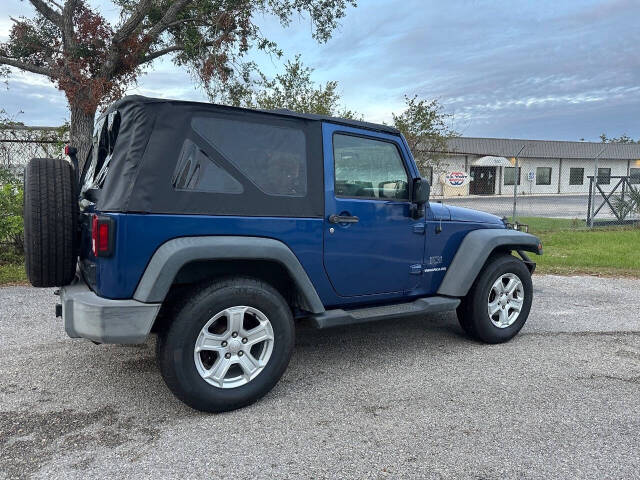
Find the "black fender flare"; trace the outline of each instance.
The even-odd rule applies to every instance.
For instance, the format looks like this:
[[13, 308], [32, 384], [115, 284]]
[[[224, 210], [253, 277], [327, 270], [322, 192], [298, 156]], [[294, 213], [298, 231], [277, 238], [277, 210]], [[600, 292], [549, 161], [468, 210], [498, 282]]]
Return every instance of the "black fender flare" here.
[[228, 236], [199, 236], [197, 237], [181, 237], [170, 240], [161, 245], [153, 255], [137, 287], [133, 299], [147, 303], [159, 303], [163, 301], [180, 269], [189, 262], [200, 260], [268, 260], [278, 262], [286, 269], [295, 283], [311, 313], [323, 313], [325, 309], [315, 289], [306, 272], [295, 255], [287, 245], [275, 239], [260, 237]]
[[527, 233], [509, 229], [478, 229], [467, 234], [461, 243], [438, 290], [438, 295], [457, 297], [462, 297], [466, 295], [489, 257], [496, 249], [500, 249], [532, 252], [542, 255], [542, 245], [538, 237]]

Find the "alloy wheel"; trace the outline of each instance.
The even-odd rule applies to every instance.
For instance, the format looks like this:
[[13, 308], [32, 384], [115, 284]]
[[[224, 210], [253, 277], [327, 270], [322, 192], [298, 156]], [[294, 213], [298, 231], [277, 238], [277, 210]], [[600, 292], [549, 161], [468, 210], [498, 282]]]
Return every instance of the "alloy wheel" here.
[[500, 276], [493, 284], [489, 292], [488, 301], [488, 314], [493, 325], [499, 328], [506, 328], [512, 325], [517, 319], [522, 309], [524, 301], [524, 287], [519, 277], [512, 273], [507, 273]]
[[274, 335], [271, 323], [264, 313], [255, 308], [247, 306], [234, 306], [225, 309], [214, 316], [207, 322], [201, 330], [196, 340], [194, 350], [194, 358], [197, 370], [202, 378], [211, 385], [220, 388], [235, 388], [247, 384], [263, 371], [272, 355], [274, 343]]

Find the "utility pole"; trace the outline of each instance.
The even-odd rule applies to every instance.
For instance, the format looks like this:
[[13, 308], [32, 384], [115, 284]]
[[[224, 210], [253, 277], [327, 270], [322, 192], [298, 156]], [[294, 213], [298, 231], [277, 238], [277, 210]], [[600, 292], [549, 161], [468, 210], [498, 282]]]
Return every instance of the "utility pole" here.
[[515, 157], [515, 166], [514, 183], [513, 206], [512, 220], [515, 227], [516, 221], [517, 194], [517, 188], [520, 177], [519, 166], [519, 156], [527, 146], [525, 143]]

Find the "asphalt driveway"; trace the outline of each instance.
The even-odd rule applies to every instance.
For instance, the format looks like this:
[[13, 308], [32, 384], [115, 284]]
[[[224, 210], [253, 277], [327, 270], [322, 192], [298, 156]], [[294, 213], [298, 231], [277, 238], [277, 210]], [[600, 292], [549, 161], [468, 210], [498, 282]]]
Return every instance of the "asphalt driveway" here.
[[97, 346], [85, 341], [68, 339], [52, 313], [55, 300], [50, 291], [15, 286], [0, 289], [0, 478], [92, 478], [117, 477], [192, 478], [638, 478], [640, 458], [640, 280], [581, 277], [536, 276], [533, 314], [522, 333], [506, 345], [484, 346], [465, 339], [452, 314], [371, 324], [320, 332], [301, 327], [290, 369], [272, 392], [260, 402], [241, 411], [211, 416], [190, 410], [175, 399], [165, 387], [155, 365], [153, 341], [141, 346]]

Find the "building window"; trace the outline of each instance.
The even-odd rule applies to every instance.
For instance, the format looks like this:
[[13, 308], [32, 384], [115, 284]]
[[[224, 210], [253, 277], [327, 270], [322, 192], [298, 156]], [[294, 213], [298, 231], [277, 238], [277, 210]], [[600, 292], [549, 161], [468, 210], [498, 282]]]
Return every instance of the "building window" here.
[[600, 184], [605, 185], [609, 185], [611, 181], [611, 168], [598, 168], [598, 176], [597, 183]]
[[551, 185], [551, 181], [552, 167], [536, 167], [536, 185]]
[[631, 168], [630, 171], [630, 183], [633, 184], [640, 184], [640, 168]]
[[569, 185], [583, 185], [584, 179], [584, 168], [570, 168], [569, 183]]
[[[504, 170], [504, 185], [514, 185], [516, 167], [505, 167]], [[521, 167], [517, 167], [518, 168], [517, 183], [519, 186], [521, 183]]]

